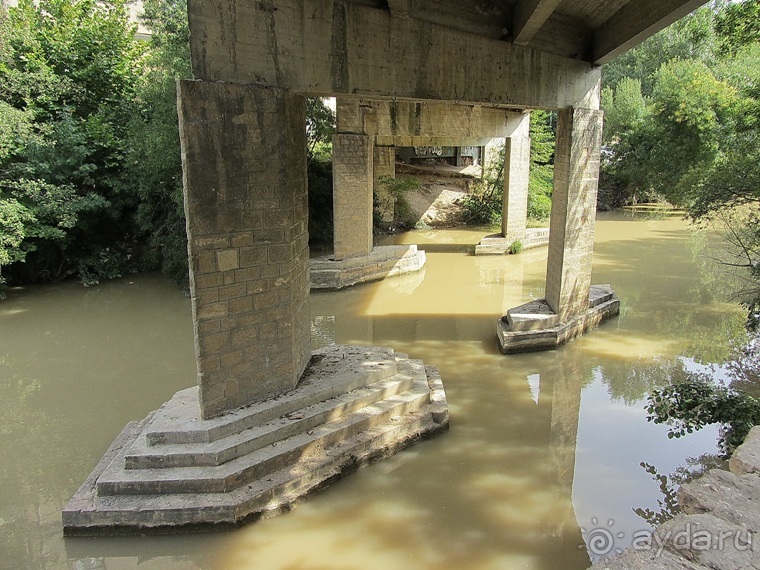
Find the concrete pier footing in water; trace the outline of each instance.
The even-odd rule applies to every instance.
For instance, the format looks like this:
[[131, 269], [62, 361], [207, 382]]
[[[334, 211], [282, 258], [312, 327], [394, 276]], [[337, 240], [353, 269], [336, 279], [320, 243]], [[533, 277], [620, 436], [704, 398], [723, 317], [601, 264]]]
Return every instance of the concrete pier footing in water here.
[[314, 258], [310, 260], [310, 286], [312, 290], [319, 289], [338, 289], [362, 283], [380, 280], [389, 277], [423, 271], [426, 260], [425, 251], [417, 249], [416, 245], [375, 246], [367, 255], [337, 260], [330, 256]]
[[181, 391], [146, 419], [128, 425], [63, 511], [64, 534], [71, 535], [144, 534], [226, 529], [289, 510], [299, 501], [365, 464], [387, 457], [421, 439], [447, 430], [449, 420], [445, 394], [437, 370], [389, 349], [335, 346], [313, 352], [310, 367], [295, 389], [283, 395], [206, 420], [200, 418], [197, 387]]
[[545, 300], [539, 299], [511, 309], [497, 321], [497, 333], [500, 349], [504, 354], [548, 350], [555, 349], [569, 341], [619, 314], [620, 301], [609, 285], [599, 285], [590, 287], [589, 306], [586, 311], [564, 320], [557, 314]]

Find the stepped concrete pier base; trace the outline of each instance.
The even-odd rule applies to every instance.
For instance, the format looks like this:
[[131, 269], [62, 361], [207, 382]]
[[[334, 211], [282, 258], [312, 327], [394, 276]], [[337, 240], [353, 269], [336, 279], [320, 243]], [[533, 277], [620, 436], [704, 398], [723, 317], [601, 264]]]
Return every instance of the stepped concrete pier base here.
[[[503, 255], [508, 253], [512, 244], [516, 238], [510, 238], [500, 234], [485, 236], [475, 248], [475, 255]], [[525, 230], [524, 236], [519, 239], [523, 250], [547, 246], [549, 242], [549, 228], [530, 228]]]
[[609, 285], [597, 285], [590, 288], [588, 309], [564, 321], [545, 300], [539, 299], [511, 309], [497, 321], [497, 336], [502, 354], [538, 351], [555, 349], [569, 341], [619, 314], [620, 302]]
[[376, 246], [366, 255], [345, 258], [337, 260], [332, 256], [324, 256], [311, 259], [310, 264], [310, 277], [311, 289], [336, 289], [395, 276], [419, 272], [423, 269], [426, 262], [425, 251], [417, 249], [417, 245]]
[[63, 511], [63, 526], [65, 535], [89, 535], [149, 534], [227, 529], [290, 510], [295, 504], [357, 468], [390, 455], [426, 437], [445, 431], [449, 423], [446, 396], [437, 370], [389, 349], [338, 345], [314, 351], [305, 374], [294, 389], [278, 397], [239, 408], [210, 419], [201, 418], [197, 387], [178, 392], [172, 399], [142, 421], [129, 423]]

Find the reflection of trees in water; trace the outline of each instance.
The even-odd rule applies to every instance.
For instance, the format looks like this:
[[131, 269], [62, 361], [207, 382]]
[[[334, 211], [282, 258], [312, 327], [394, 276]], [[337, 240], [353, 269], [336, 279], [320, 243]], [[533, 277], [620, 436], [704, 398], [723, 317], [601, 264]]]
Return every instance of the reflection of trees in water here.
[[606, 362], [600, 363], [597, 369], [600, 375], [602, 383], [606, 386], [612, 399], [621, 401], [628, 406], [632, 406], [643, 400], [653, 390], [686, 378], [687, 371], [683, 360], [678, 357], [649, 360], [640, 359], [634, 362]]
[[658, 484], [662, 499], [658, 499], [658, 510], [638, 507], [633, 509], [636, 514], [653, 527], [661, 524], [677, 515], [681, 509], [677, 502], [677, 488], [699, 477], [712, 469], [727, 469], [727, 461], [716, 454], [703, 454], [697, 457], [687, 457], [684, 465], [678, 466], [674, 472], [667, 475], [659, 473], [656, 466], [643, 462], [639, 464]]
[[[0, 416], [0, 436], [2, 440], [0, 471], [0, 551], [4, 562], [15, 568], [69, 568], [85, 570], [106, 569], [114, 544], [103, 540], [80, 538], [68, 543], [62, 539], [61, 510], [93, 467], [93, 457], [101, 452], [87, 448], [90, 442], [82, 441], [88, 432], [95, 433], [103, 411], [83, 394], [69, 394], [63, 398], [54, 382], [43, 382], [14, 373], [11, 356], [0, 357], [0, 401], [2, 405]], [[203, 560], [212, 557], [209, 551], [201, 552], [204, 541], [195, 539], [192, 547], [188, 542], [176, 543], [160, 539], [139, 538], [142, 546], [138, 550], [128, 538], [119, 538], [125, 549], [119, 553], [130, 557], [140, 553], [145, 559], [146, 541], [155, 540], [157, 557], [169, 556], [182, 561], [181, 568], [197, 568], [197, 563], [188, 564], [187, 560]], [[172, 561], [165, 559], [157, 567], [172, 568]], [[162, 542], [169, 551], [161, 548]]]
[[741, 344], [736, 348], [734, 358], [726, 365], [731, 377], [731, 387], [741, 392], [749, 395], [760, 400], [760, 333], [756, 333], [749, 338], [746, 342]]
[[[3, 403], [3, 412], [0, 416], [0, 434], [9, 449], [0, 465], [0, 515], [3, 531], [0, 535], [0, 550], [8, 560], [23, 563], [26, 567], [45, 568], [57, 564], [64, 564], [65, 555], [60, 549], [50, 548], [50, 539], [60, 537], [60, 510], [65, 502], [64, 493], [73, 484], [70, 477], [61, 478], [59, 471], [50, 467], [56, 465], [70, 465], [76, 462], [76, 457], [69, 457], [65, 427], [59, 424], [61, 417], [56, 418], [39, 405], [39, 396], [44, 387], [36, 380], [19, 377], [13, 373], [6, 356], [0, 360], [0, 399]], [[74, 474], [79, 471], [71, 469]]]

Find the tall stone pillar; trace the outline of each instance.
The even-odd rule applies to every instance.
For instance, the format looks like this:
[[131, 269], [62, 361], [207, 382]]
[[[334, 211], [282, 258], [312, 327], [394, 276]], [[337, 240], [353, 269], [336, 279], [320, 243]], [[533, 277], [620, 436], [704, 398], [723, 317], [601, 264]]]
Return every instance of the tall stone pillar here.
[[379, 208], [383, 221], [392, 222], [394, 217], [394, 199], [380, 183], [380, 179], [383, 177], [395, 178], [395, 146], [374, 146], [373, 168], [374, 176], [374, 193], [377, 198]]
[[334, 260], [340, 260], [369, 255], [373, 247], [373, 219], [372, 215], [373, 205], [373, 137], [366, 134], [355, 134], [337, 134], [333, 136], [333, 186]]
[[190, 278], [201, 413], [204, 420], [248, 404], [283, 394], [295, 387], [310, 358], [308, 219], [304, 98], [279, 89], [214, 82], [181, 81], [178, 100], [189, 249]]
[[510, 136], [505, 139], [505, 151], [503, 183], [502, 233], [509, 243], [517, 239], [522, 240], [525, 236], [527, 221], [528, 191], [530, 167], [530, 114], [517, 115], [516, 125]]
[[546, 284], [546, 301], [564, 322], [589, 308], [596, 203], [600, 158], [603, 112], [591, 109], [566, 109], [559, 111], [555, 157], [554, 176]]

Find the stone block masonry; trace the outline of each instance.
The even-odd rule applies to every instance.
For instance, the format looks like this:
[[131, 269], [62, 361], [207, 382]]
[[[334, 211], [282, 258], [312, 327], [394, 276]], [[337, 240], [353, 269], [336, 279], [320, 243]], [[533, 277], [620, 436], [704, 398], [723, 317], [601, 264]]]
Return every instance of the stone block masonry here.
[[530, 168], [530, 139], [529, 134], [530, 114], [520, 115], [519, 127], [515, 129], [505, 141], [505, 151], [503, 181], [502, 233], [508, 242], [523, 238], [526, 232], [528, 196]]
[[310, 345], [306, 167], [303, 98], [277, 89], [241, 86], [232, 84], [185, 81], [179, 83], [179, 106], [193, 314], [202, 416], [209, 418], [247, 404], [275, 396], [295, 387], [308, 362]]
[[383, 177], [395, 178], [395, 146], [374, 146], [373, 174], [373, 180], [374, 192], [377, 199], [381, 217], [386, 222], [393, 222], [395, 201], [384, 186], [380, 185], [380, 179]]
[[595, 215], [599, 168], [603, 112], [591, 109], [568, 109], [558, 112], [558, 120], [548, 258], [545, 299], [563, 321], [570, 317], [583, 313], [588, 307], [593, 250]]
[[221, 530], [284, 512], [341, 477], [362, 466], [384, 458], [422, 439], [448, 430], [449, 418], [445, 393], [437, 369], [388, 349], [337, 345], [315, 351], [312, 363], [298, 387], [274, 399], [256, 403], [211, 419], [200, 418], [195, 387], [183, 390], [146, 419], [128, 425], [61, 513], [66, 535], [92, 535], [145, 534]]
[[334, 217], [334, 260], [341, 260], [353, 257], [366, 256], [372, 251], [373, 243], [372, 226], [373, 222], [372, 209], [373, 205], [372, 200], [374, 174], [373, 169], [373, 144], [370, 136], [365, 134], [335, 134], [333, 138], [333, 189]]

